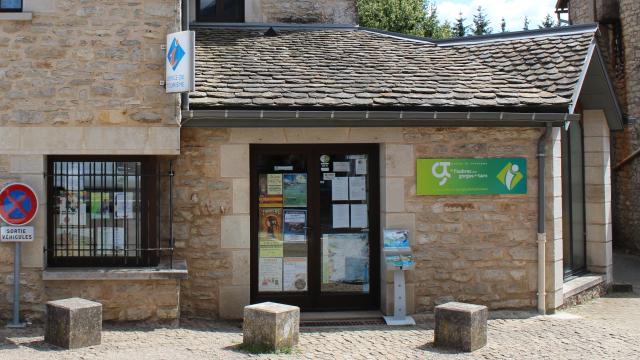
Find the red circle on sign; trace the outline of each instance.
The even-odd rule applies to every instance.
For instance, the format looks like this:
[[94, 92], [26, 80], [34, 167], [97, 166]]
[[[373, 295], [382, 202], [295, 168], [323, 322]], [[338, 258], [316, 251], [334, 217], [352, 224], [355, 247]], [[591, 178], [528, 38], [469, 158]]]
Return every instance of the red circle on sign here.
[[8, 224], [18, 226], [25, 225], [32, 221], [38, 209], [38, 200], [32, 188], [25, 184], [19, 183], [13, 183], [3, 188], [0, 192], [0, 219], [1, 219]]

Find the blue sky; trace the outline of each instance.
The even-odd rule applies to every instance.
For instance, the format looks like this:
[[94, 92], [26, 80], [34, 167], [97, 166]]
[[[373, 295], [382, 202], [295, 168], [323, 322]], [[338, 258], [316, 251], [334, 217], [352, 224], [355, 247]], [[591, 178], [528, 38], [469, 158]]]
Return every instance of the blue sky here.
[[525, 16], [529, 18], [530, 22], [529, 29], [537, 29], [539, 25], [547, 14], [551, 14], [556, 20], [555, 9], [555, 4], [557, 0], [435, 0], [440, 20], [443, 21], [447, 20], [453, 23], [461, 10], [467, 24], [471, 24], [473, 16], [479, 6], [482, 6], [485, 11], [489, 16], [490, 24], [494, 32], [500, 32], [500, 28], [501, 18], [504, 17], [507, 25], [507, 30], [512, 31], [522, 30]]

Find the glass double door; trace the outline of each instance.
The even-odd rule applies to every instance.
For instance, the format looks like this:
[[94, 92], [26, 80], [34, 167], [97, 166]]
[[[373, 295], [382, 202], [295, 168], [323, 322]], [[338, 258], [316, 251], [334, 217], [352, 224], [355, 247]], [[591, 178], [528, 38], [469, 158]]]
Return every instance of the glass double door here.
[[271, 301], [300, 306], [304, 310], [379, 309], [379, 169], [378, 146], [374, 144], [341, 144], [315, 145], [253, 145], [251, 151], [251, 303]]

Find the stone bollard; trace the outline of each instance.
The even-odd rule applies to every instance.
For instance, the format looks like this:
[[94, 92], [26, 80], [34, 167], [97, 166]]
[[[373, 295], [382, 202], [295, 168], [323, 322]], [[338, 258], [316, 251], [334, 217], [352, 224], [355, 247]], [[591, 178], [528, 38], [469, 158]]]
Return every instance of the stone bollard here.
[[452, 348], [468, 352], [472, 352], [485, 346], [487, 342], [487, 328], [488, 310], [486, 306], [469, 304], [456, 302], [451, 302], [435, 307], [435, 347]]
[[99, 303], [79, 298], [70, 298], [61, 300], [47, 302], [46, 307], [45, 342], [67, 349], [73, 349], [101, 344], [102, 318], [102, 305]]
[[293, 347], [298, 343], [299, 335], [300, 310], [298, 307], [269, 302], [246, 306], [244, 310], [243, 333], [243, 345], [248, 346], [253, 346], [270, 351], [276, 351]]

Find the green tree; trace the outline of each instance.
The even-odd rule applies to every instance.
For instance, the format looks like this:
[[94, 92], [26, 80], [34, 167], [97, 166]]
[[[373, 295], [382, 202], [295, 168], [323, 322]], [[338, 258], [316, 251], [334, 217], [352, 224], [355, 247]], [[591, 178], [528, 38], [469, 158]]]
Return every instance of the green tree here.
[[542, 23], [539, 27], [539, 29], [548, 28], [552, 28], [557, 26], [557, 25], [553, 18], [550, 14], [547, 14]]
[[525, 16], [524, 21], [523, 30], [525, 31], [529, 30], [529, 21], [528, 17]]
[[452, 36], [451, 30], [451, 26], [446, 20], [444, 23], [440, 23], [438, 16], [436, 4], [426, 0], [425, 4], [426, 18], [424, 26], [424, 36], [435, 39], [439, 39], [448, 38]]
[[454, 37], [462, 37], [466, 36], [467, 28], [463, 22], [467, 19], [462, 17], [462, 12], [459, 12], [459, 15], [451, 29]]
[[425, 36], [435, 38], [439, 38], [451, 35], [448, 29], [443, 29], [443, 25], [439, 22], [435, 5], [429, 0], [357, 0], [359, 20], [361, 26], [418, 36]]
[[502, 33], [506, 32], [506, 22], [504, 16], [501, 20], [501, 31]]
[[476, 14], [473, 15], [473, 24], [472, 31], [474, 35], [484, 35], [489, 34], [493, 31], [490, 27], [490, 22], [487, 18], [487, 14], [486, 14], [481, 6], [478, 6]]

